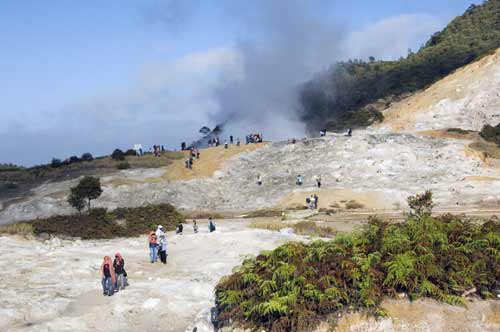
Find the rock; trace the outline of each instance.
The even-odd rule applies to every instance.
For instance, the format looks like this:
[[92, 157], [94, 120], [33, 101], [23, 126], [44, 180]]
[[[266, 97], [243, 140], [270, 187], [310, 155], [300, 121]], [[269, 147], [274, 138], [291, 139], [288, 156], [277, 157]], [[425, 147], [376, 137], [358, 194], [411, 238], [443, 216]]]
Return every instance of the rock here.
[[49, 234], [45, 232], [44, 232], [42, 233], [41, 233], [37, 236], [39, 240], [40, 239], [42, 241], [46, 241], [50, 239], [50, 234]]

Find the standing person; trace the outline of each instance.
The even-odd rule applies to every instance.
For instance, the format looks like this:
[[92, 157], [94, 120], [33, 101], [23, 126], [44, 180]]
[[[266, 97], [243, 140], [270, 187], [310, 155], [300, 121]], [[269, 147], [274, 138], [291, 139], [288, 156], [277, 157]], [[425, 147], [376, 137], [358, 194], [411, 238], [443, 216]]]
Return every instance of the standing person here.
[[224, 143], [224, 148], [227, 149], [228, 147], [228, 143], [226, 139]]
[[200, 152], [198, 148], [196, 151], [196, 158], [199, 159], [200, 157]]
[[319, 200], [318, 196], [315, 194], [314, 195], [314, 208], [316, 209], [318, 208]]
[[213, 222], [212, 217], [209, 217], [209, 222], [208, 226], [209, 230], [210, 233], [216, 230], [216, 226], [214, 220]]
[[234, 136], [230, 135], [230, 144], [233, 144], [233, 137]]
[[239, 148], [240, 144], [240, 141], [239, 136], [236, 141], [236, 144]]
[[303, 179], [301, 175], [299, 175], [301, 174], [297, 175], [296, 181], [296, 185], [297, 185], [301, 186], [303, 181]]
[[198, 228], [197, 221], [195, 220], [193, 220], [193, 229], [194, 233], [198, 233]]
[[259, 173], [257, 179], [257, 183], [260, 187], [262, 184], [262, 178], [260, 174]]
[[321, 177], [322, 176], [318, 175], [314, 178], [316, 179], [316, 183], [318, 188], [321, 188]]
[[167, 241], [166, 234], [164, 233], [162, 233], [159, 238], [159, 253], [160, 261], [164, 264], [168, 263], [167, 262]]
[[113, 266], [115, 273], [115, 280], [116, 278], [115, 287], [115, 291], [117, 292], [124, 289], [127, 284], [126, 279], [126, 273], [124, 267], [125, 263], [123, 258], [119, 252], [115, 253], [115, 258], [113, 262]]
[[352, 135], [352, 128], [349, 128], [347, 134], [348, 137], [351, 137]]
[[310, 208], [311, 210], [315, 208], [315, 199], [314, 195], [311, 195], [310, 200]]
[[103, 290], [103, 295], [108, 296], [112, 296], [114, 292], [114, 286], [116, 281], [115, 278], [115, 273], [112, 262], [111, 258], [109, 256], [105, 256], [103, 260], [103, 262], [100, 269], [102, 277], [101, 281]]
[[183, 231], [183, 226], [181, 222], [180, 221], [176, 227], [176, 233], [182, 235]]
[[157, 260], [157, 249], [158, 245], [157, 241], [157, 237], [154, 231], [152, 231], [148, 237], [148, 242], [150, 253], [150, 257], [151, 263], [155, 263]]

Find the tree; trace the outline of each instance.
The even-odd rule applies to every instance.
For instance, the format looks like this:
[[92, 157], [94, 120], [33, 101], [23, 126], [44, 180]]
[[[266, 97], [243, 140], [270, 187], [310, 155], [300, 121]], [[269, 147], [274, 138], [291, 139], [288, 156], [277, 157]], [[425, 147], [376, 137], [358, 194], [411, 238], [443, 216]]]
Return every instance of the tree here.
[[68, 203], [80, 212], [83, 208], [85, 204], [86, 204], [90, 213], [91, 209], [91, 200], [98, 198], [102, 194], [102, 190], [99, 178], [91, 176], [85, 176], [78, 184], [76, 187], [71, 187], [71, 193], [68, 199]]
[[410, 208], [410, 214], [418, 219], [420, 219], [426, 216], [430, 216], [433, 208], [432, 193], [429, 189], [422, 194], [417, 194], [413, 196], [409, 196], [407, 199], [408, 204]]
[[70, 188], [71, 192], [67, 200], [70, 205], [74, 208], [80, 213], [82, 213], [81, 212], [85, 206], [85, 202], [84, 198], [78, 190], [78, 187], [74, 187]]
[[112, 159], [116, 160], [121, 161], [125, 160], [125, 155], [123, 151], [119, 149], [115, 149], [111, 155]]
[[51, 167], [56, 168], [60, 167], [62, 164], [61, 160], [56, 158], [53, 158], [51, 162]]
[[94, 159], [92, 155], [92, 154], [87, 152], [87, 153], [82, 154], [81, 159], [83, 161], [92, 161]]

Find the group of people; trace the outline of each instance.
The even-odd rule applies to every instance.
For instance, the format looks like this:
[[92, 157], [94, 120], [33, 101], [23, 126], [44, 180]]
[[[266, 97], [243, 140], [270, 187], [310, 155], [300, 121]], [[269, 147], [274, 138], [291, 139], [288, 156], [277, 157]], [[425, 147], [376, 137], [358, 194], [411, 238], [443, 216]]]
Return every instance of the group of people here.
[[189, 169], [192, 169], [194, 162], [195, 159], [199, 159], [201, 154], [200, 153], [199, 149], [198, 149], [193, 146], [191, 146], [189, 150], [189, 156], [185, 161], [185, 167]]
[[259, 133], [254, 133], [256, 134], [250, 134], [246, 135], [246, 144], [255, 143], [262, 143], [263, 141], [263, 135]]
[[[315, 177], [314, 175], [314, 179], [316, 183], [317, 188], [321, 188], [322, 183], [322, 179], [320, 175], [316, 175]], [[296, 185], [301, 186], [302, 186], [303, 182], [303, 176], [300, 174], [298, 174], [296, 178]]]
[[159, 146], [161, 145], [153, 145], [152, 150], [155, 157], [159, 157], [161, 156], [161, 152], [165, 151], [165, 149], [163, 145]]
[[115, 257], [113, 261], [110, 256], [105, 256], [101, 265], [100, 271], [101, 271], [102, 278], [101, 282], [103, 291], [103, 295], [108, 296], [112, 296], [114, 293], [124, 289], [128, 285], [127, 278], [127, 274], [124, 267], [126, 262], [118, 251], [115, 255]]
[[315, 194], [311, 194], [311, 196], [306, 198], [306, 203], [309, 209], [317, 209], [318, 207], [318, 196]]
[[156, 230], [149, 233], [148, 239], [148, 243], [150, 254], [150, 263], [156, 263], [159, 257], [161, 262], [166, 265], [167, 261], [167, 240], [165, 232], [163, 230], [163, 225], [158, 225]]

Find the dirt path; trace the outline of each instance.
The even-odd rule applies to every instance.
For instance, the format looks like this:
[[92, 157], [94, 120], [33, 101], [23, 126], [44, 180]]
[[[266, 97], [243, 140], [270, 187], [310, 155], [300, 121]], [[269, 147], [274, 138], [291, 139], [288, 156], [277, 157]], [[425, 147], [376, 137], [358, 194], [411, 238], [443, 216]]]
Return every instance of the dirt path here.
[[[186, 225], [184, 236], [168, 233], [169, 245], [168, 265], [149, 263], [146, 237], [97, 241], [56, 241], [47, 244], [8, 237], [0, 237], [0, 331], [172, 331], [176, 332], [191, 331], [195, 323], [199, 332], [208, 331], [209, 324], [208, 317], [209, 310], [213, 303], [213, 288], [219, 279], [230, 272], [248, 254], [255, 254], [263, 250], [271, 249], [287, 241], [301, 239], [294, 235], [246, 228], [248, 220], [225, 220], [217, 223], [218, 229], [213, 233], [208, 233], [206, 222], [200, 222], [200, 233], [193, 234], [191, 225]], [[100, 287], [99, 266], [104, 255], [113, 255], [117, 251], [121, 252], [125, 259], [130, 285], [127, 289], [110, 297], [104, 297]]]

